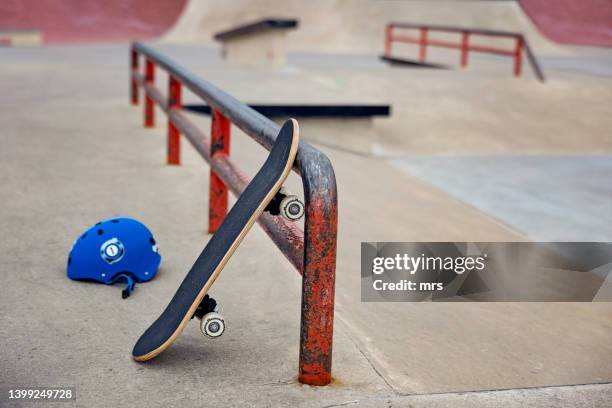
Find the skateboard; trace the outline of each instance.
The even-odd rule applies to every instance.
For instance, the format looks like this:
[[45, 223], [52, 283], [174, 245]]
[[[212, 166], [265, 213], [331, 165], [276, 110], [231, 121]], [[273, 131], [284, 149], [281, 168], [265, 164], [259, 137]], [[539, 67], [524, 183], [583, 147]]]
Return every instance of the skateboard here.
[[159, 317], [142, 335], [134, 346], [132, 354], [134, 359], [141, 362], [152, 359], [161, 353], [173, 343], [193, 317], [200, 319], [200, 328], [203, 334], [213, 338], [218, 337], [225, 331], [225, 322], [216, 301], [208, 295], [208, 292], [243, 239], [263, 211], [292, 220], [300, 219], [304, 212], [304, 204], [293, 196], [280, 188], [292, 169], [299, 142], [299, 129], [297, 121], [290, 119], [284, 123], [279, 133], [266, 161], [239, 197], [216, 232], [205, 247], [186, 276], [168, 305]]

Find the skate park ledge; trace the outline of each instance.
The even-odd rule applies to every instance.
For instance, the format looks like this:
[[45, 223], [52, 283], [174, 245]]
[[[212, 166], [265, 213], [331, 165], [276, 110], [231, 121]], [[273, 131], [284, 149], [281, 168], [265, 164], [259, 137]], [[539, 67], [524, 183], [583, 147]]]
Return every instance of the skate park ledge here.
[[7, 47], [37, 47], [42, 45], [43, 41], [42, 33], [36, 29], [0, 29], [0, 47], [4, 46]]
[[[360, 105], [354, 104], [249, 104], [248, 106], [259, 113], [276, 121], [281, 122], [289, 118], [296, 118], [306, 131], [304, 137], [309, 141], [355, 153], [367, 155], [371, 154], [376, 140], [376, 133], [374, 122], [374, 117], [390, 117], [392, 107], [388, 104], [364, 104]], [[184, 110], [203, 115], [211, 115], [211, 109], [208, 105], [192, 104], [183, 106]]]
[[222, 43], [222, 57], [230, 65], [264, 65], [281, 66], [286, 64], [287, 58], [286, 35], [288, 31], [298, 27], [298, 19], [276, 19], [269, 18], [241, 25], [231, 29], [216, 33], [213, 38]]

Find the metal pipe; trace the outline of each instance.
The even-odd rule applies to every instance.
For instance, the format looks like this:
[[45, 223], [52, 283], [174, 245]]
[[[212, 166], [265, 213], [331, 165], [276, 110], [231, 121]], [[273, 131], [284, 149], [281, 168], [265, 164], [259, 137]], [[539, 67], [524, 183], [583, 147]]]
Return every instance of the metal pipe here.
[[455, 26], [451, 26], [430, 24], [425, 25], [421, 24], [411, 23], [391, 22], [389, 24], [397, 28], [414, 29], [420, 29], [424, 27], [428, 28], [429, 30], [443, 32], [460, 33], [466, 30], [473, 34], [479, 34], [489, 36], [512, 37], [516, 37], [521, 35], [520, 33], [500, 30], [478, 29]]
[[[304, 234], [295, 226], [280, 218], [264, 214], [258, 221], [283, 253], [303, 276], [299, 364], [299, 381], [313, 385], [327, 385], [331, 380], [336, 249], [337, 227], [337, 190], [334, 172], [328, 157], [305, 142], [300, 142], [293, 170], [301, 175], [306, 209]], [[181, 83], [269, 151], [279, 131], [279, 126], [218, 88], [148, 46], [134, 42], [131, 48], [167, 71]], [[188, 139], [205, 159], [210, 157], [210, 148], [202, 145], [204, 135], [177, 110], [168, 109], [163, 97], [160, 106], [166, 111], [174, 124]], [[224, 154], [217, 154], [209, 161], [215, 172], [234, 193], [239, 194], [241, 182], [247, 182]], [[154, 84], [145, 84], [145, 92], [154, 97]]]
[[516, 41], [516, 46], [514, 54], [514, 76], [516, 77], [520, 77], [522, 69], [522, 58], [523, 42], [522, 38], [518, 37]]
[[[132, 105], [137, 105], [139, 101], [138, 83], [136, 81], [131, 75], [130, 77], [130, 97]], [[139, 58], [138, 53], [134, 50], [130, 50], [130, 57], [131, 61], [130, 62], [132, 76], [133, 74], [138, 73], [139, 67]]]
[[393, 30], [393, 26], [388, 24], [385, 28], [385, 47], [384, 52], [385, 56], [390, 56], [392, 51]]
[[[211, 165], [210, 173], [209, 196], [209, 216], [208, 233], [215, 233], [223, 221], [227, 213], [228, 207], [228, 189], [221, 179], [216, 173]], [[230, 138], [230, 121], [217, 111], [213, 109], [211, 117], [211, 127], [210, 154], [213, 159], [218, 154], [229, 156]]]
[[[152, 100], [149, 96], [145, 95], [144, 116], [144, 127], [155, 127], [154, 109], [154, 105]], [[145, 80], [148, 85], [153, 85], [155, 78], [155, 66], [152, 60], [147, 58], [145, 66]]]
[[467, 31], [463, 31], [462, 33], [461, 50], [461, 57], [460, 62], [462, 67], [466, 67], [468, 62], [469, 39], [469, 34]]
[[420, 46], [419, 51], [419, 57], [421, 62], [423, 63], [426, 61], [426, 57], [427, 37], [428, 32], [427, 28], [420, 27], [420, 37], [419, 42]]
[[546, 79], [544, 74], [528, 42], [524, 38], [523, 42], [525, 53], [530, 64], [536, 76], [540, 81], [545, 82]]
[[[466, 49], [469, 51], [498, 54], [498, 55], [511, 56], [515, 56], [515, 49], [510, 50], [496, 47], [473, 45], [468, 45]], [[459, 43], [441, 40], [427, 39], [426, 41], [427, 45], [437, 46], [442, 48], [457, 49], [463, 50], [463, 41]], [[422, 44], [422, 39], [408, 36], [395, 36], [394, 41], [414, 44]]]
[[[180, 133], [178, 129], [168, 117], [167, 153], [167, 164], [172, 165], [180, 165]], [[168, 92], [168, 109], [173, 110], [180, 110], [182, 105], [181, 96], [181, 84], [171, 74], [169, 77]]]
[[513, 57], [515, 56], [515, 50], [501, 49], [501, 48], [485, 46], [474, 45], [470, 45], [469, 50], [475, 52], [477, 52], [493, 54], [504, 56], [508, 56]]

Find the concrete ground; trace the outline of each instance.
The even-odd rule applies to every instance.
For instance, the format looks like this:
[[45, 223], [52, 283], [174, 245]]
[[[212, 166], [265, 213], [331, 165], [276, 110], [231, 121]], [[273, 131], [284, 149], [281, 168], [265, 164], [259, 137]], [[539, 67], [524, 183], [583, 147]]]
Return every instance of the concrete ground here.
[[[193, 323], [170, 349], [149, 364], [137, 364], [130, 357], [131, 348], [140, 334], [161, 311], [206, 241], [208, 168], [185, 142], [182, 167], [165, 166], [165, 122], [160, 114], [156, 129], [142, 129], [142, 109], [128, 106], [127, 46], [0, 49], [1, 106], [0, 193], [3, 238], [0, 242], [2, 283], [0, 287], [1, 387], [68, 386], [76, 388], [78, 406], [363, 406], [448, 407], [476, 406], [603, 407], [612, 399], [612, 304], [562, 304], [393, 304], [360, 302], [359, 250], [361, 241], [527, 240], [531, 234], [511, 218], [452, 190], [452, 161], [443, 162], [441, 172], [431, 175], [432, 155], [452, 158], [470, 152], [482, 155], [538, 153], [604, 153], [610, 151], [608, 106], [610, 100], [609, 81], [560, 72], [546, 85], [478, 72], [404, 71], [369, 62], [348, 67], [330, 60], [320, 67], [311, 59], [277, 73], [224, 70], [209, 50], [196, 55], [193, 48], [159, 47], [242, 99], [261, 96], [261, 89], [280, 97], [320, 95], [316, 82], [328, 90], [321, 95], [386, 99], [394, 105], [394, 117], [377, 122], [381, 157], [367, 157], [319, 145], [335, 166], [340, 196], [333, 382], [329, 387], [307, 387], [296, 382], [300, 283], [299, 276], [257, 226], [233, 257], [213, 291], [222, 304], [229, 328], [217, 342], [203, 339]], [[156, 236], [164, 260], [155, 280], [138, 286], [132, 297], [121, 301], [119, 288], [69, 281], [65, 275], [65, 261], [74, 237], [97, 220], [118, 215], [134, 216], [149, 226]], [[265, 159], [265, 151], [235, 130], [231, 155], [251, 174]], [[581, 220], [587, 232], [597, 207], [556, 207], [556, 211]], [[609, 201], [608, 166], [603, 164], [589, 197]], [[547, 206], [514, 184], [510, 196], [529, 201], [539, 210]], [[477, 174], [466, 172], [467, 186], [477, 185]], [[293, 191], [300, 192], [296, 175], [287, 182]], [[207, 130], [207, 118], [193, 118]], [[407, 152], [422, 154], [421, 160], [412, 160]], [[547, 215], [542, 211], [533, 211], [533, 220]]]

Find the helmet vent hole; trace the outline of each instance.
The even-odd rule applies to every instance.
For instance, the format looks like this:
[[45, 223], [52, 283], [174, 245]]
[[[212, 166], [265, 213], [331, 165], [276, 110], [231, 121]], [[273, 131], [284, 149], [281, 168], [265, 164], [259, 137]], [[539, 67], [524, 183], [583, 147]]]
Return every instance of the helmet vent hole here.
[[149, 239], [149, 242], [153, 245], [157, 244], [156, 243], [155, 239], [152, 237]]
[[80, 238], [81, 240], [85, 238], [87, 235], [87, 233], [84, 233]]
[[98, 229], [97, 233], [99, 234], [97, 235], [102, 235], [103, 234], [103, 230], [102, 229]]
[[120, 221], [116, 219], [111, 220], [112, 223], [119, 223]]
[[100, 222], [99, 222], [94, 225], [96, 226], [101, 224], [101, 222]]
[[71, 257], [69, 257], [68, 261], [68, 265], [72, 264], [71, 263]]

